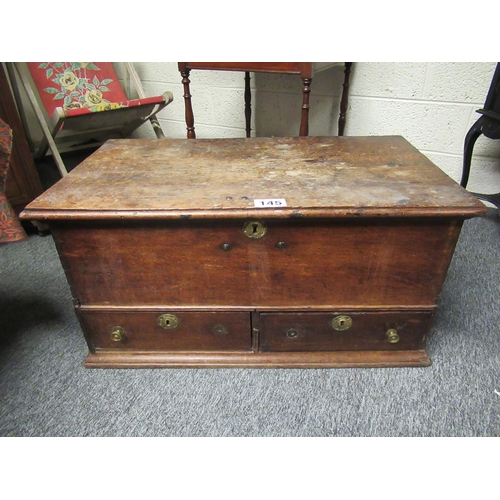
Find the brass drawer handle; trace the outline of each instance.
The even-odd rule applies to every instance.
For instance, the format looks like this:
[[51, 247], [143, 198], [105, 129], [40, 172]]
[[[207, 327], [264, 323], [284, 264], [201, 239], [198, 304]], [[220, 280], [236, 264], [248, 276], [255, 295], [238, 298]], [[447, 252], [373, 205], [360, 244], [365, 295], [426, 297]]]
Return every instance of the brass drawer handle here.
[[164, 329], [171, 330], [177, 328], [179, 324], [179, 320], [178, 319], [175, 315], [166, 313], [168, 314], [163, 314], [159, 316], [157, 321], [159, 326]]
[[117, 326], [113, 327], [113, 328], [110, 336], [112, 341], [119, 342], [123, 340], [124, 336], [124, 331], [123, 327]]
[[390, 343], [397, 343], [400, 339], [399, 334], [398, 336], [397, 330], [393, 329], [389, 329], [388, 331], [387, 329], [386, 335], [389, 342]]
[[350, 328], [351, 327], [353, 322], [351, 317], [346, 315], [339, 315], [341, 316], [336, 316], [331, 322], [331, 324], [334, 329], [338, 331], [344, 331]]

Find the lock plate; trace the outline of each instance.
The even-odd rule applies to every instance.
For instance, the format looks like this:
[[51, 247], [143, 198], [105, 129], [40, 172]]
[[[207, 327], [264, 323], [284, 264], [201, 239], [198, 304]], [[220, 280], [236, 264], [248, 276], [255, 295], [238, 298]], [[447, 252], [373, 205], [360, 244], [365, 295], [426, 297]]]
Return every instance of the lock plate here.
[[344, 315], [340, 315], [332, 319], [331, 324], [334, 329], [338, 331], [344, 331], [348, 329], [352, 326], [352, 319], [350, 316]]
[[247, 237], [254, 239], [258, 239], [263, 237], [267, 231], [267, 227], [265, 223], [261, 221], [246, 221], [243, 227], [243, 231]]
[[177, 328], [179, 324], [178, 318], [175, 315], [166, 313], [168, 314], [163, 314], [159, 316], [157, 321], [159, 326], [164, 329], [171, 330]]

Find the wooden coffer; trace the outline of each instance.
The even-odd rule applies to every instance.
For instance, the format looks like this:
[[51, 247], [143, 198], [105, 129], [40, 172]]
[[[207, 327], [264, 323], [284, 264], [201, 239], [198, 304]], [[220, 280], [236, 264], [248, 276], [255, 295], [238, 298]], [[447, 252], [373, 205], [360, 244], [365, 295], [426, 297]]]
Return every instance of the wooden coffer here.
[[487, 209], [400, 136], [383, 137], [314, 137], [235, 139], [159, 140], [126, 139], [110, 141], [27, 207], [21, 218], [48, 222], [73, 294], [76, 312], [89, 347], [85, 367], [368, 367], [425, 366], [431, 363], [424, 347], [445, 277], [464, 219], [484, 214]]

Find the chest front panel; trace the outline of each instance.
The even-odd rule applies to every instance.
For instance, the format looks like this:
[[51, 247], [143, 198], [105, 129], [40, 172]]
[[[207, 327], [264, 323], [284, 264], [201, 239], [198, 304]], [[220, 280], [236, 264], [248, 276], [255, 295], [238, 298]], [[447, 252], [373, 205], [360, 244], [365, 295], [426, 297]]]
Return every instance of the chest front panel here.
[[244, 306], [248, 308], [366, 306], [390, 307], [416, 305], [424, 307], [435, 305], [460, 227], [448, 221], [392, 220], [379, 219], [368, 221], [263, 221], [267, 229], [265, 235], [257, 239], [247, 236], [243, 230], [245, 220], [195, 222], [87, 224], [58, 225], [52, 230], [63, 261], [81, 305], [149, 306], [153, 305], [184, 306]]

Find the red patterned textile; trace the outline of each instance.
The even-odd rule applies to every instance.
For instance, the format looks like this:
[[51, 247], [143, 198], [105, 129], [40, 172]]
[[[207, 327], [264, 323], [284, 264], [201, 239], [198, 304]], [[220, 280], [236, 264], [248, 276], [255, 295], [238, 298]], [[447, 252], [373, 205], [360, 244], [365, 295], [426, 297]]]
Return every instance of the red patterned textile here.
[[6, 175], [9, 167], [9, 162], [12, 146], [12, 132], [9, 126], [0, 119], [0, 244], [24, 240], [27, 236], [20, 222], [12, 208], [4, 192]]
[[98, 111], [102, 111], [126, 107], [130, 107], [143, 104], [159, 104], [165, 101], [161, 95], [157, 97], [151, 97], [143, 98], [139, 99], [129, 100], [125, 102], [101, 104], [101, 105], [90, 108], [75, 108], [65, 109], [65, 115], [69, 117], [79, 115], [86, 114]]
[[59, 107], [64, 109], [66, 116], [71, 116], [96, 112], [148, 103], [163, 103], [162, 97], [157, 97], [129, 100], [122, 89], [112, 63], [108, 62], [28, 62], [28, 67], [48, 115], [52, 116], [55, 109]]

